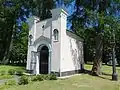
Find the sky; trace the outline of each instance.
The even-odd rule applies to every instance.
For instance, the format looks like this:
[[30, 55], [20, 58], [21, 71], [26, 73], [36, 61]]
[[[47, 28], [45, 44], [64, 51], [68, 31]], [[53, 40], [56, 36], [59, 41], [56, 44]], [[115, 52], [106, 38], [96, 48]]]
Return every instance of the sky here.
[[[74, 11], [75, 13], [75, 6], [74, 8], [75, 4], [75, 1], [73, 1], [70, 5], [65, 8], [69, 15], [68, 16], [68, 17], [72, 15], [73, 13]], [[70, 30], [70, 28], [72, 25], [68, 20], [67, 22], [67, 29]]]
[[[18, 27], [21, 27], [22, 25], [22, 21], [27, 22], [28, 22], [28, 19], [26, 19], [32, 16], [32, 13], [30, 11], [28, 17], [24, 14], [27, 12], [27, 9], [23, 7], [25, 6], [22, 6], [21, 9], [22, 14], [16, 21]], [[75, 6], [75, 1], [71, 2], [69, 5], [65, 6], [64, 4], [60, 5], [61, 4], [56, 3], [56, 8], [60, 8], [60, 7], [65, 9], [67, 11], [68, 15], [68, 17], [73, 14], [74, 10], [75, 12], [74, 4]], [[67, 23], [67, 29], [69, 30], [72, 25], [68, 20]]]
[[[72, 15], [75, 10], [75, 6], [74, 8], [75, 4], [75, 0], [74, 1], [70, 3], [70, 4], [65, 6], [63, 2], [61, 6], [61, 3], [56, 3], [56, 8], [63, 8], [67, 11], [68, 15], [68, 17]], [[69, 31], [72, 25], [71, 22], [70, 23], [67, 19], [67, 28]]]
[[[23, 5], [21, 8], [21, 10], [22, 14], [20, 15], [16, 21], [17, 22], [17, 26], [20, 27], [22, 26], [22, 21], [27, 22], [29, 21], [26, 19], [32, 16], [32, 14], [31, 12], [29, 12], [29, 15], [27, 15], [25, 14], [29, 11], [25, 8], [24, 7]], [[60, 7], [65, 9], [69, 15], [68, 16], [68, 17], [72, 15], [75, 10], [75, 0], [74, 1], [70, 3], [70, 4], [65, 6], [64, 3], [56, 3], [56, 8], [60, 8]], [[67, 21], [67, 28], [69, 31], [71, 26], [72, 26], [71, 22]], [[119, 17], [120, 15], [120, 11], [117, 11], [116, 13], [116, 17]]]

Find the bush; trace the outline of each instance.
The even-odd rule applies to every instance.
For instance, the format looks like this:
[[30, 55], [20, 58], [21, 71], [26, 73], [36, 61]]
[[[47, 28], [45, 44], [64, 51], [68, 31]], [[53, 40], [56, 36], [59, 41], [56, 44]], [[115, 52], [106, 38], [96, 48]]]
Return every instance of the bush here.
[[0, 72], [1, 75], [5, 75], [7, 73], [3, 70], [1, 71]]
[[46, 80], [50, 80], [50, 74], [48, 74], [44, 76], [45, 81]]
[[29, 79], [28, 76], [21, 76], [23, 77], [19, 78], [19, 80], [18, 84], [21, 85], [25, 85], [29, 83]]
[[57, 78], [55, 74], [49, 74], [45, 75], [41, 74], [42, 75], [33, 76], [31, 80], [32, 81], [37, 81], [50, 80], [57, 80]]
[[15, 74], [15, 70], [13, 69], [11, 69], [7, 72], [11, 75], [14, 75]]
[[44, 75], [36, 75], [38, 76], [33, 76], [32, 81], [43, 81], [44, 79]]
[[14, 80], [7, 80], [9, 81], [5, 82], [5, 85], [16, 85], [16, 81]]
[[19, 76], [23, 75], [23, 70], [17, 70], [16, 73], [16, 75], [20, 75]]
[[57, 80], [57, 78], [55, 74], [53, 73], [49, 75], [49, 80]]

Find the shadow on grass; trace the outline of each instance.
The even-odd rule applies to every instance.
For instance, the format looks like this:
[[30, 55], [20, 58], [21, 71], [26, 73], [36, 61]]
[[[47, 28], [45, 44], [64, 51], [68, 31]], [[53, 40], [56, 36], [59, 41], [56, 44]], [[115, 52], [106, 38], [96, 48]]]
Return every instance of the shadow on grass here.
[[92, 71], [88, 70], [85, 70], [81, 73], [86, 74], [88, 74], [92, 76], [98, 77], [104, 79], [112, 81], [110, 80], [113, 80], [108, 77], [109, 76], [113, 77], [111, 76], [113, 75], [102, 72], [102, 74], [98, 76], [93, 74]]
[[[107, 77], [102, 76], [98, 76], [98, 77], [103, 79], [112, 81], [113, 80]], [[112, 77], [112, 76], [111, 75], [111, 77]]]
[[113, 75], [111, 74], [109, 74], [102, 72], [102, 75], [111, 76]]

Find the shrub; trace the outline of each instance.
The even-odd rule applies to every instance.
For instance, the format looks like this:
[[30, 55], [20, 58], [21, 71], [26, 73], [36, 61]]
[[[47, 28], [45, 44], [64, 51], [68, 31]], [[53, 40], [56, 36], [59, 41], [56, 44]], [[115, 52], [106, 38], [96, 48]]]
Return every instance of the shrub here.
[[44, 79], [44, 75], [36, 75], [38, 76], [33, 76], [32, 81], [43, 81]]
[[23, 70], [18, 70], [17, 69], [16, 74], [20, 76], [23, 75]]
[[49, 80], [57, 80], [57, 78], [55, 74], [53, 73], [49, 75]]
[[49, 74], [45, 75], [41, 74], [42, 75], [33, 76], [31, 80], [32, 81], [37, 81], [50, 80], [57, 80], [57, 78], [55, 74]]
[[14, 75], [15, 74], [15, 70], [13, 69], [11, 69], [7, 72], [11, 75]]
[[36, 77], [37, 76], [32, 76], [31, 81], [38, 81]]
[[7, 80], [9, 81], [5, 82], [5, 85], [16, 85], [16, 81], [14, 80]]
[[1, 75], [5, 75], [6, 72], [3, 70], [1, 71], [0, 72]]
[[46, 80], [50, 80], [50, 74], [48, 74], [44, 76], [45, 81]]
[[28, 76], [21, 76], [21, 78], [19, 78], [18, 84], [21, 85], [25, 85], [29, 83], [29, 79]]

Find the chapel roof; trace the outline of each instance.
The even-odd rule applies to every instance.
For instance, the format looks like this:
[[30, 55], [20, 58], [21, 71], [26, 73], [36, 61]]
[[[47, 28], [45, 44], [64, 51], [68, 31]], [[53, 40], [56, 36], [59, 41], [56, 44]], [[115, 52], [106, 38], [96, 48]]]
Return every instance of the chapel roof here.
[[76, 35], [73, 31], [67, 29], [66, 32], [67, 35], [78, 40], [79, 40], [83, 42], [85, 40], [80, 37], [81, 36]]

